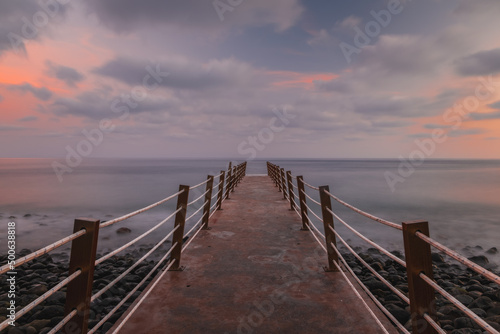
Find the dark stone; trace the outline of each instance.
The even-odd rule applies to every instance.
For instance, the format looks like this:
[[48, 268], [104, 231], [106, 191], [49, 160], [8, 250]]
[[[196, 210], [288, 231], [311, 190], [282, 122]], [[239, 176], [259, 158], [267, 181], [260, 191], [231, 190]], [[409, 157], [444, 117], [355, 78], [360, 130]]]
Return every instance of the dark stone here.
[[491, 299], [487, 297], [481, 296], [472, 302], [469, 306], [469, 308], [480, 308], [485, 309], [489, 308], [493, 306], [492, 303], [493, 303]]
[[489, 249], [486, 251], [486, 253], [491, 254], [496, 254], [498, 253], [498, 249], [495, 247], [493, 247]]
[[64, 315], [64, 306], [51, 305], [45, 307], [39, 312], [39, 316], [40, 318], [49, 319], [59, 316]]
[[456, 329], [467, 328], [471, 328], [474, 326], [473, 322], [470, 318], [466, 317], [459, 317], [455, 319], [454, 320], [454, 326]]
[[432, 261], [435, 263], [443, 263], [444, 261], [444, 259], [442, 255], [438, 253], [432, 253]]
[[482, 309], [478, 308], [471, 308], [471, 312], [472, 311], [480, 317], [483, 318], [485, 318], [487, 315], [486, 311]]
[[48, 290], [46, 285], [39, 284], [35, 284], [33, 287], [28, 290], [29, 295], [30, 294], [41, 295], [44, 293]]
[[38, 331], [39, 331], [43, 328], [50, 324], [50, 320], [46, 319], [43, 319], [39, 320], [35, 320], [33, 321], [28, 325], [33, 327]]
[[126, 234], [131, 233], [131, 229], [126, 227], [122, 227], [116, 230], [117, 235], [118, 234]]
[[472, 285], [467, 287], [467, 291], [475, 291], [484, 292], [484, 287], [480, 285], [476, 284]]
[[471, 261], [481, 266], [485, 266], [485, 265], [489, 264], [489, 261], [487, 257], [483, 255], [478, 255], [480, 256], [474, 256], [467, 258]]
[[410, 312], [400, 307], [393, 304], [390, 304], [386, 305], [387, 310], [401, 323], [404, 324], [410, 319]]
[[455, 297], [456, 299], [466, 306], [470, 305], [474, 300], [473, 298], [468, 295], [463, 294]]

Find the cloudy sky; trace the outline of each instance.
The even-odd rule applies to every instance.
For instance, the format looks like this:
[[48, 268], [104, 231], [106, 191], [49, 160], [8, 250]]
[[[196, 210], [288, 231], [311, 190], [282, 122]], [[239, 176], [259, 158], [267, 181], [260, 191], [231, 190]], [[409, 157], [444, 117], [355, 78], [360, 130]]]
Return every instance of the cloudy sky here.
[[407, 157], [419, 150], [431, 158], [500, 158], [500, 19], [500, 0], [367, 0], [345, 1], [304, 0], [190, 0], [176, 1], [154, 0], [9, 0], [0, 2], [0, 157], [64, 157], [70, 150], [90, 157], [252, 157], [351, 158], [388, 158]]

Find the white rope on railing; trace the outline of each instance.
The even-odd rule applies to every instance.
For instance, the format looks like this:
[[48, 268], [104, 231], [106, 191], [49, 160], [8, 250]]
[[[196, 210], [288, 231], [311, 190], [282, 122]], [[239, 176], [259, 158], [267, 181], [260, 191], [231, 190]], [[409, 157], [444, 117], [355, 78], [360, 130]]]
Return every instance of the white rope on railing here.
[[183, 237], [189, 236], [189, 235], [202, 221], [206, 214], [202, 215], [199, 219], [187, 233], [185, 233]]
[[292, 181], [292, 187], [298, 189], [298, 186], [294, 184], [293, 183]]
[[211, 189], [205, 191], [205, 192], [195, 199], [187, 204], [187, 206], [189, 206], [193, 204], [205, 196], [210, 190]]
[[118, 334], [121, 329], [124, 325], [130, 318], [133, 314], [140, 306], [142, 303], [149, 295], [153, 290], [158, 283], [162, 280], [163, 276], [167, 273], [170, 268], [177, 260], [175, 258], [164, 270], [154, 282], [146, 292], [141, 298], [135, 305], [132, 309], [125, 317], [123, 320], [117, 327], [113, 332], [112, 334]]
[[383, 283], [400, 298], [408, 304], [410, 304], [410, 300], [409, 299], [405, 294], [395, 287], [389, 282], [384, 278], [374, 269], [356, 253], [344, 239], [339, 235], [337, 231], [330, 226], [329, 227], [331, 230], [350, 252], [369, 270]]
[[[17, 259], [13, 266], [17, 267], [32, 260], [41, 256], [79, 237], [85, 234], [87, 230], [83, 229], [70, 235], [36, 251], [23, 257]], [[0, 275], [5, 273], [12, 269], [10, 263], [0, 267]]]
[[174, 233], [175, 229], [174, 228], [171, 232], [160, 241], [150, 250], [130, 267], [100, 290], [91, 297], [91, 302], [95, 301], [98, 298], [129, 273], [148, 257], [151, 254], [159, 247]]
[[466, 258], [457, 252], [452, 250], [433, 239], [420, 232], [416, 232], [415, 235], [432, 246], [461, 263], [492, 281], [493, 282], [500, 285], [500, 277], [497, 275], [477, 264]]
[[[141, 287], [158, 268], [167, 258], [178, 243], [174, 243], [174, 244], [169, 250], [158, 262], [152, 269], [125, 297], [105, 316], [90, 330], [89, 330], [87, 334], [92, 334], [106, 322], [125, 302]], [[175, 262], [173, 260], [172, 264]], [[166, 269], [168, 270], [170, 266]]]
[[218, 196], [218, 192], [214, 192], [216, 193], [211, 197], [211, 201], [213, 201], [215, 197], [216, 198]]
[[[183, 246], [181, 250], [181, 255], [185, 250], [196, 237], [201, 230], [202, 232], [202, 228], [203, 227], [200, 227], [193, 236], [189, 238], [185, 245]], [[205, 224], [201, 225], [203, 226]], [[201, 219], [200, 220], [201, 222]]]
[[362, 215], [368, 218], [383, 224], [394, 228], [400, 230], [402, 230], [402, 226], [398, 224], [388, 221], [370, 214], [359, 209], [343, 201], [329, 192], [325, 190], [325, 193], [338, 202], [345, 206]]
[[[44, 301], [51, 296], [56, 292], [65, 286], [74, 279], [82, 273], [81, 269], [74, 272], [74, 273], [63, 280], [55, 286], [50, 289], [42, 295], [30, 303], [25, 306], [20, 310], [16, 312], [15, 317], [17, 320], [24, 315]], [[1, 331], [9, 326], [10, 318], [0, 324], [0, 331]]]
[[[380, 302], [362, 282], [355, 274], [339, 251], [332, 242], [331, 244], [337, 255], [351, 275], [377, 306], [402, 332], [406, 334], [410, 334], [410, 332], [401, 324], [399, 322]], [[342, 273], [344, 277], [350, 284], [349, 284], [353, 290], [357, 291], [347, 278], [347, 277], [343, 272], [338, 264], [334, 262], [338, 270]], [[371, 314], [378, 320], [378, 319], [371, 310], [366, 303], [364, 303], [365, 307], [369, 309]]]
[[433, 280], [423, 273], [420, 273], [419, 276], [421, 278], [435, 290], [449, 301], [460, 310], [463, 312], [470, 318], [480, 326], [487, 331], [492, 334], [500, 334], [499, 332], [494, 329], [494, 328], [472, 311], [441, 287]]
[[362, 239], [374, 247], [393, 260], [402, 266], [406, 268], [406, 262], [403, 260], [399, 258], [381, 246], [366, 237], [360, 233], [360, 232], [353, 228], [337, 215], [331, 210], [328, 208], [325, 209], [330, 212], [333, 216], [336, 219], [349, 229], [355, 234]]
[[423, 317], [439, 334], [447, 334], [447, 332], [441, 328], [439, 324], [431, 317], [426, 313], [424, 313]]
[[215, 207], [217, 206], [217, 202], [216, 200], [212, 206], [211, 206], [209, 211], [212, 211], [214, 208]]
[[111, 225], [122, 221], [139, 214], [151, 209], [164, 203], [176, 197], [184, 192], [184, 190], [182, 190], [162, 200], [155, 203], [133, 212], [117, 218], [104, 222], [100, 224], [100, 228], [106, 227]]
[[[322, 244], [324, 243], [322, 242], [321, 242], [312, 229], [308, 228], [307, 230], [311, 232], [312, 235], [318, 243], [322, 249], [326, 252], [327, 252], [326, 246]], [[306, 216], [309, 221], [310, 222], [309, 218]], [[311, 222], [310, 224], [312, 224]]]
[[213, 210], [212, 213], [209, 214], [209, 220], [215, 213], [219, 210]]
[[188, 189], [192, 190], [201, 186], [207, 183], [207, 181], [208, 183], [210, 179], [206, 178], [208, 179], [194, 186], [192, 186]]
[[301, 190], [302, 193], [313, 202], [320, 206], [321, 206], [321, 203], [317, 201], [314, 199], [303, 190]]
[[187, 218], [186, 217], [185, 222], [189, 221], [189, 220], [197, 214], [204, 208], [205, 204], [205, 203], [204, 201], [203, 205], [202, 205], [194, 212]]
[[320, 222], [323, 222], [323, 219], [320, 217], [312, 210], [308, 207], [309, 208], [309, 212], [313, 214]]
[[[117, 254], [132, 245], [146, 236], [158, 228], [170, 219], [176, 214], [183, 209], [181, 207], [174, 212], [158, 224], [152, 228], [136, 238], [120, 247], [96, 260], [95, 265], [96, 266]], [[176, 226], [173, 231], [178, 230], [176, 229], [180, 226]]]
[[304, 185], [305, 185], [310, 188], [314, 190], [319, 190], [319, 187], [316, 187], [309, 184], [303, 180], [302, 180]]
[[54, 327], [46, 334], [55, 334], [66, 324], [79, 312], [75, 309], [69, 313]]

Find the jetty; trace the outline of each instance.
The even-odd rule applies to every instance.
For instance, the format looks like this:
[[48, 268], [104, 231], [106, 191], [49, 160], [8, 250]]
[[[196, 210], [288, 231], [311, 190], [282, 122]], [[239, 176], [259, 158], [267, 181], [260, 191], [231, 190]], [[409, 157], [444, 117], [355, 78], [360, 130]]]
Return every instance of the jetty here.
[[[14, 265], [0, 266], [0, 274], [4, 274], [66, 244], [72, 243], [68, 276], [31, 303], [17, 308], [13, 318], [18, 319], [34, 309], [57, 291], [66, 289], [65, 316], [48, 333], [99, 333], [102, 327], [128, 301], [132, 303], [107, 332], [112, 333], [399, 333], [445, 333], [436, 310], [436, 294], [440, 295], [471, 319], [475, 325], [489, 333], [498, 333], [495, 326], [472, 311], [434, 280], [431, 247], [466, 266], [494, 284], [500, 284], [499, 276], [429, 237], [429, 224], [425, 221], [394, 223], [361, 210], [331, 193], [328, 185], [316, 186], [272, 163], [267, 163], [267, 175], [247, 175], [245, 162], [222, 171], [217, 175], [208, 175], [205, 181], [193, 186], [180, 185], [178, 192], [146, 207], [105, 222], [83, 218], [74, 220], [74, 233], [37, 251], [17, 259]], [[118, 248], [97, 258], [99, 230], [116, 224], [166, 203], [177, 201], [171, 214], [148, 231]], [[97, 291], [93, 290], [94, 269], [167, 223], [173, 224], [170, 233], [160, 236], [157, 244], [128, 269], [121, 273], [111, 282]], [[171, 242], [171, 246], [142, 279], [108, 314], [98, 315], [96, 324], [89, 329], [90, 305], [112, 289], [113, 285], [128, 275], [165, 242]], [[381, 228], [391, 228], [400, 231], [404, 242], [405, 257], [390, 252], [357, 231], [337, 214], [333, 204], [343, 206], [380, 224]], [[386, 275], [368, 264], [335, 229], [335, 224], [342, 224], [364, 241], [406, 272], [407, 286], [392, 286]], [[341, 246], [356, 258], [358, 264], [371, 272], [374, 278], [398, 299], [407, 305], [411, 315], [407, 324], [399, 322], [393, 310], [387, 309], [376, 297], [377, 293], [363, 284], [340, 250]], [[0, 326], [0, 331], [10, 326], [8, 317]]]

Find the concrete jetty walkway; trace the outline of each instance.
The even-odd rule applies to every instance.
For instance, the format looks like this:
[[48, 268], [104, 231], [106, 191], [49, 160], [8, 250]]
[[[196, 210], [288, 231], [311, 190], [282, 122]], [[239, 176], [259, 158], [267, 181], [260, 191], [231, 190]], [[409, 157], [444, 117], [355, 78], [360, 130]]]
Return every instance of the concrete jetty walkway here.
[[[202, 231], [182, 256], [181, 262], [185, 270], [168, 272], [125, 324], [119, 333], [284, 333], [384, 333], [379, 327], [339, 272], [325, 272], [321, 267], [326, 264], [326, 255], [319, 247], [308, 231], [300, 231], [301, 221], [267, 176], [246, 176], [222, 207], [210, 220], [210, 230]], [[390, 333], [398, 333], [379, 311], [375, 313]], [[369, 302], [370, 308], [375, 309], [374, 305]]]

